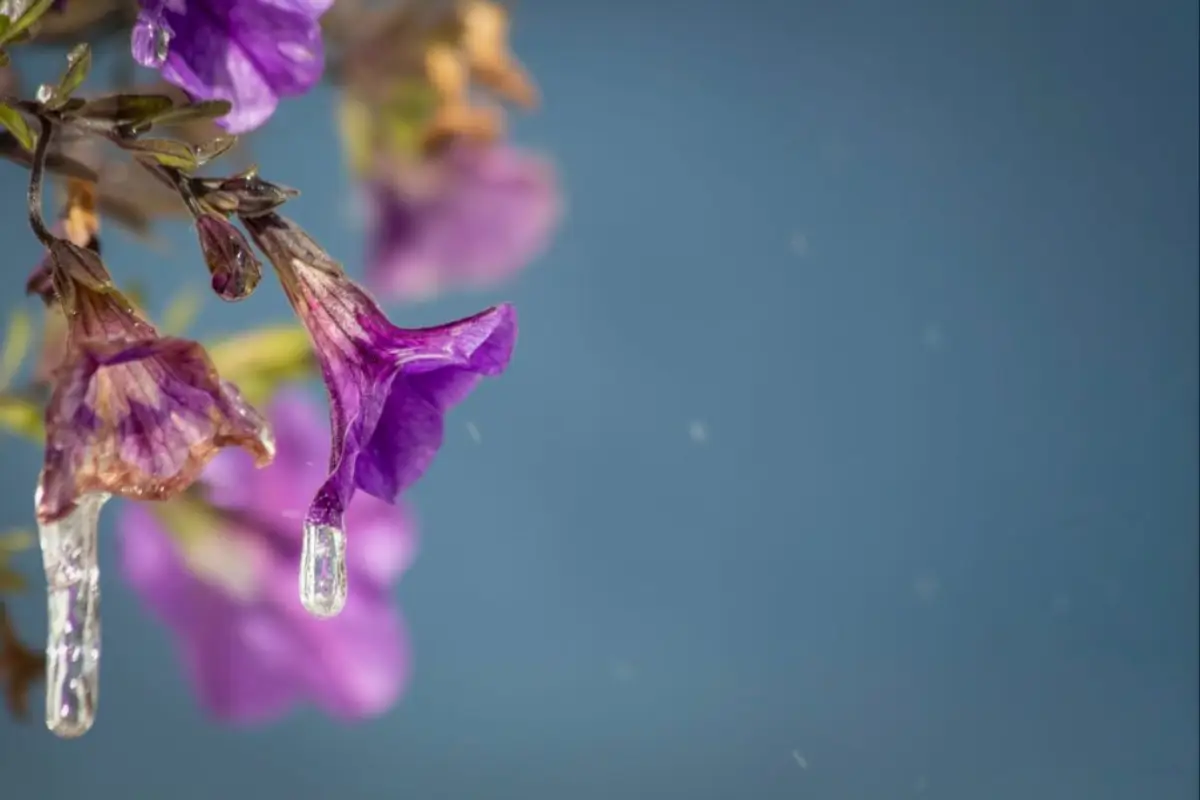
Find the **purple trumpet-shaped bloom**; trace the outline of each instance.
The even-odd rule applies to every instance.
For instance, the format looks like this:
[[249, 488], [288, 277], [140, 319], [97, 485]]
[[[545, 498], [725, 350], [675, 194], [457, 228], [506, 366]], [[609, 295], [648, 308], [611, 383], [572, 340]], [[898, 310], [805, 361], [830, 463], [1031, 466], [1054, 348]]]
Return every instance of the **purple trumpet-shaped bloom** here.
[[461, 143], [427, 160], [393, 169], [368, 185], [369, 238], [368, 263], [370, 284], [380, 292], [399, 299], [421, 300], [449, 288], [480, 288], [496, 284], [525, 267], [545, 249], [561, 215], [561, 200], [553, 167], [541, 158], [503, 143], [484, 144]]
[[402, 329], [391, 324], [375, 302], [305, 233], [286, 218], [269, 214], [242, 220], [256, 243], [272, 264], [293, 307], [310, 334], [331, 402], [332, 442], [327, 476], [308, 508], [301, 580], [302, 599], [313, 614], [336, 615], [347, 592], [344, 570], [339, 567], [345, 556], [344, 514], [357, 489], [390, 502], [425, 472], [443, 441], [444, 413], [470, 393], [481, 377], [501, 374], [508, 364], [516, 339], [516, 317], [511, 306], [501, 305], [456, 322], [425, 329]]
[[242, 133], [262, 125], [276, 109], [280, 97], [303, 95], [319, 81], [324, 68], [324, 53], [319, 20], [334, 0], [143, 0], [131, 40], [134, 59], [144, 66], [160, 69], [163, 77], [195, 98], [228, 100], [234, 108], [218, 122], [232, 133]]
[[320, 620], [305, 612], [296, 595], [295, 564], [301, 549], [300, 519], [313, 490], [322, 481], [328, 436], [316, 406], [299, 393], [279, 394], [267, 411], [278, 440], [278, 456], [270, 467], [258, 471], [244, 454], [226, 450], [210, 464], [192, 497], [156, 505], [126, 504], [118, 523], [123, 574], [147, 606], [171, 630], [203, 706], [220, 719], [249, 724], [279, 716], [295, 703], [308, 700], [334, 716], [350, 719], [381, 714], [400, 697], [410, 673], [408, 642], [402, 619], [390, 595], [390, 587], [414, 559], [417, 531], [406, 510], [365, 495], [357, 496], [346, 513], [356, 533], [348, 567], [356, 588], [338, 619]]
[[141, 500], [164, 500], [188, 488], [221, 447], [238, 446], [250, 452], [261, 466], [273, 457], [271, 434], [262, 417], [244, 401], [235, 386], [220, 379], [205, 350], [193, 341], [160, 335], [117, 290], [97, 254], [65, 240], [56, 240], [49, 250], [54, 290], [66, 313], [67, 337], [62, 360], [51, 376], [52, 389], [45, 413], [46, 444], [36, 516], [44, 524], [64, 519], [84, 494], [103, 493]]

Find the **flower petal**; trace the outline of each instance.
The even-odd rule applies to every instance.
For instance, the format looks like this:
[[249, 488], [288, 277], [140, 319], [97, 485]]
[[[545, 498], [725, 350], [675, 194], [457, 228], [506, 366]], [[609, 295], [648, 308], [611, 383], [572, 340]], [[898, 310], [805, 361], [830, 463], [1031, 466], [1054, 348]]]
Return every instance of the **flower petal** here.
[[516, 338], [516, 314], [512, 306], [502, 305], [463, 320], [434, 328], [407, 332], [405, 347], [413, 353], [436, 354], [415, 359], [407, 363], [391, 384], [377, 425], [356, 460], [355, 477], [358, 487], [377, 497], [392, 500], [424, 474], [442, 444], [445, 412], [465, 398], [482, 377], [501, 374], [510, 359]]
[[230, 132], [241, 133], [260, 126], [273, 113], [280, 97], [302, 94], [316, 85], [324, 69], [324, 54], [319, 19], [331, 4], [328, 0], [176, 0], [172, 2], [144, 0], [142, 15], [135, 30], [133, 44], [135, 58], [146, 66], [156, 66], [156, 29], [163, 28], [170, 32], [168, 53], [161, 65], [162, 77], [197, 98], [229, 100], [234, 109], [219, 122]]
[[103, 492], [135, 499], [167, 499], [189, 486], [221, 447], [238, 446], [253, 454], [259, 465], [270, 462], [274, 450], [265, 421], [243, 402], [233, 386], [221, 382], [204, 350], [194, 342], [173, 337], [118, 343], [95, 341], [78, 342], [59, 373], [46, 412], [47, 438], [43, 476], [45, 491], [37, 512], [41, 521], [57, 520], [71, 509], [77, 496], [89, 492]]

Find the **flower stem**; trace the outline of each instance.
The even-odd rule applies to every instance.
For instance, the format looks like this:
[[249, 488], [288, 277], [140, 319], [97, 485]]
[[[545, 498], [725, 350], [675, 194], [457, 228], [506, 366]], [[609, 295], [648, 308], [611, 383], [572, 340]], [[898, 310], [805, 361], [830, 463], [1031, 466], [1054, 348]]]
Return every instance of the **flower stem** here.
[[39, 115], [40, 131], [34, 153], [28, 192], [29, 220], [34, 233], [44, 246], [48, 248], [57, 240], [47, 228], [43, 216], [42, 189], [45, 166], [50, 144], [55, 130], [54, 126], [49, 118]]

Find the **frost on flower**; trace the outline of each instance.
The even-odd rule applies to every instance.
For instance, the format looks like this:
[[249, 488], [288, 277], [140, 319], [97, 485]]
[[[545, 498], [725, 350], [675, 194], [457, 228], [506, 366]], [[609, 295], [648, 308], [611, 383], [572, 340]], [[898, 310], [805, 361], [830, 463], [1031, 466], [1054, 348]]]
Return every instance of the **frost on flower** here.
[[52, 389], [45, 413], [46, 445], [37, 512], [38, 520], [46, 524], [66, 518], [85, 494], [110, 494], [136, 499], [159, 500], [174, 496], [190, 485], [220, 448], [233, 445], [247, 450], [263, 465], [274, 455], [270, 433], [260, 415], [242, 400], [235, 386], [221, 380], [202, 346], [189, 340], [160, 336], [115, 287], [96, 253], [65, 240], [56, 240], [50, 248], [54, 290], [66, 313], [68, 327], [63, 359], [51, 378]]
[[423, 329], [402, 329], [391, 324], [373, 300], [344, 274], [340, 266], [297, 226], [275, 213], [242, 220], [255, 242], [271, 262], [292, 305], [310, 334], [331, 402], [332, 442], [327, 476], [317, 490], [305, 517], [306, 536], [301, 579], [305, 604], [314, 614], [336, 615], [346, 595], [346, 578], [339, 564], [344, 557], [344, 514], [357, 489], [393, 503], [401, 491], [423, 474], [441, 445], [445, 411], [465, 398], [483, 376], [499, 375], [507, 366], [516, 340], [516, 315], [511, 306], [501, 305], [449, 324]]
[[279, 394], [267, 411], [278, 441], [278, 455], [270, 467], [258, 471], [244, 453], [226, 450], [211, 462], [193, 494], [164, 504], [126, 504], [117, 525], [124, 576], [153, 613], [171, 629], [203, 707], [222, 720], [250, 723], [277, 717], [297, 702], [309, 701], [336, 717], [357, 718], [382, 713], [399, 698], [411, 670], [408, 643], [402, 619], [390, 596], [391, 586], [414, 558], [417, 532], [407, 510], [365, 495], [355, 497], [346, 514], [355, 529], [356, 548], [349, 553], [348, 570], [356, 587], [340, 616], [331, 620], [314, 619], [301, 605], [296, 593], [295, 565], [301, 546], [300, 518], [313, 490], [324, 478], [321, 465], [328, 448], [327, 428], [313, 403], [297, 392]]
[[232, 133], [242, 133], [262, 125], [274, 111], [281, 97], [302, 95], [317, 83], [324, 69], [324, 53], [319, 20], [334, 0], [140, 0], [141, 9], [132, 36], [132, 54], [141, 65], [160, 69], [163, 77], [195, 98], [228, 100], [234, 108], [220, 123]]

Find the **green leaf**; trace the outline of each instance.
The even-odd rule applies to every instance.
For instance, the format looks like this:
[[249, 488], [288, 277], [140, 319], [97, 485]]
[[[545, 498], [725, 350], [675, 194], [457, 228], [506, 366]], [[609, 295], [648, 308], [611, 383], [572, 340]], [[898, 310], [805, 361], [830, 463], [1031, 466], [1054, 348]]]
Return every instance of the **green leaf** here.
[[190, 122], [215, 119], [222, 117], [229, 113], [232, 108], [230, 101], [219, 100], [206, 100], [182, 105], [156, 115], [152, 119], [153, 123], [160, 126], [169, 125], [177, 125]]
[[54, 0], [34, 0], [10, 25], [0, 38], [0, 44], [17, 40], [20, 35], [36, 23], [50, 7]]
[[36, 138], [24, 118], [17, 110], [6, 104], [0, 102], [0, 124], [6, 128], [26, 150], [32, 152], [36, 143]]
[[129, 302], [139, 311], [143, 311], [145, 307], [144, 303], [146, 294], [144, 286], [140, 283], [136, 281], [130, 281], [126, 283], [122, 293]]
[[162, 315], [162, 326], [163, 332], [173, 336], [178, 336], [184, 333], [196, 317], [202, 304], [202, 295], [194, 290], [186, 288], [175, 296]]
[[28, 398], [14, 395], [0, 395], [0, 428], [6, 429], [10, 432], [39, 444], [44, 441], [43, 410], [39, 404]]
[[35, 541], [33, 536], [28, 530], [18, 529], [0, 534], [0, 561], [4, 561], [12, 554], [24, 551], [32, 547]]
[[78, 87], [83, 83], [91, 69], [92, 61], [91, 49], [87, 43], [81, 43], [71, 50], [67, 57], [68, 66], [57, 86], [54, 100], [50, 107], [58, 108], [64, 105]]
[[0, 594], [12, 594], [23, 592], [27, 585], [24, 577], [21, 573], [0, 564]]
[[174, 101], [170, 96], [160, 95], [115, 94], [94, 99], [87, 102], [79, 112], [80, 116], [91, 119], [125, 123], [147, 121], [151, 120], [156, 116], [169, 111], [174, 107]]
[[28, 314], [21, 310], [10, 313], [8, 329], [0, 356], [0, 389], [6, 388], [19, 369], [29, 351], [33, 333], [33, 326]]
[[363, 102], [353, 97], [350, 93], [345, 92], [337, 113], [338, 128], [344, 153], [349, 166], [357, 174], [362, 175], [372, 166], [374, 154], [373, 149], [373, 136], [374, 120], [369, 107]]
[[316, 363], [307, 332], [303, 327], [288, 325], [254, 330], [219, 342], [207, 348], [210, 356], [222, 377], [237, 385], [248, 402], [255, 406], [265, 404], [275, 392], [285, 384], [310, 378], [315, 373]]
[[3, 41], [7, 32], [11, 27], [11, 21], [9, 17], [3, 14], [0, 14], [0, 41]]
[[172, 167], [186, 171], [194, 170], [199, 164], [196, 154], [191, 146], [183, 142], [165, 139], [146, 139], [118, 142], [121, 148], [131, 152], [139, 158], [149, 158], [165, 166]]

